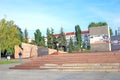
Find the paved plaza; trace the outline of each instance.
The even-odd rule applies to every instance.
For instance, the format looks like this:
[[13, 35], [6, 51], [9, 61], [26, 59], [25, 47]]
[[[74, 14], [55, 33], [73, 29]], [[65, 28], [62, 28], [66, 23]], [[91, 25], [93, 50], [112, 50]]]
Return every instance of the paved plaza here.
[[120, 80], [120, 72], [66, 72], [58, 71], [60, 72], [56, 71], [49, 71], [33, 70], [19, 70], [9, 69], [9, 67], [11, 67], [17, 64], [6, 64], [4, 65], [0, 65], [0, 80]]

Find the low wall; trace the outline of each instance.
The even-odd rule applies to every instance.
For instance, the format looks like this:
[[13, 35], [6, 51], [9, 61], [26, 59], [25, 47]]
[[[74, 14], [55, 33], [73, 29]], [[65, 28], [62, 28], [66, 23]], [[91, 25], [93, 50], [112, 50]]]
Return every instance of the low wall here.
[[19, 53], [21, 50], [22, 54], [22, 58], [28, 58], [33, 57], [37, 57], [38, 53], [37, 52], [37, 47], [38, 46], [29, 44], [23, 43], [22, 44], [23, 51], [19, 46], [16, 45], [15, 47], [15, 51], [14, 56], [15, 58], [19, 58], [18, 52]]
[[[19, 55], [18, 55], [21, 50], [22, 54], [22, 58], [29, 58], [34, 57], [43, 56], [51, 54], [55, 52], [57, 52], [57, 50], [53, 49], [46, 48], [34, 45], [25, 43], [22, 43], [22, 46], [23, 50], [18, 46], [16, 44], [15, 49], [14, 58], [19, 58]], [[68, 52], [59, 51], [59, 53], [66, 53]]]

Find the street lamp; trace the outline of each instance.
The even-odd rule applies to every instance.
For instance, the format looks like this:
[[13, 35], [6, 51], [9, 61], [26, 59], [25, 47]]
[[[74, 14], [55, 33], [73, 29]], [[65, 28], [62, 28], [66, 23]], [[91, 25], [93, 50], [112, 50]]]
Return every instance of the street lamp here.
[[59, 50], [59, 43], [56, 44], [57, 48], [57, 53]]

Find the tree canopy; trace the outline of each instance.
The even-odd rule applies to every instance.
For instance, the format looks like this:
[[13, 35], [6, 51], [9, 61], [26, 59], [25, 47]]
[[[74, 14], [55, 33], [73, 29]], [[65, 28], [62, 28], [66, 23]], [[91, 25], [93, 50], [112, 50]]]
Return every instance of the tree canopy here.
[[75, 32], [77, 43], [78, 47], [81, 48], [82, 39], [81, 36], [81, 30], [79, 25], [76, 25], [75, 28]]
[[15, 26], [14, 21], [10, 20], [12, 21], [8, 21], [4, 19], [3, 18], [0, 22], [0, 48], [3, 52], [4, 51], [6, 50], [8, 55], [9, 54], [12, 54], [14, 51], [14, 46], [16, 45], [20, 45], [21, 43], [21, 39], [20, 34], [21, 36], [20, 31], [16, 25]]
[[69, 52], [73, 52], [75, 49], [74, 43], [72, 38], [70, 36], [69, 46], [68, 44], [69, 50]]
[[47, 44], [48, 48], [50, 48], [54, 49], [55, 48], [56, 40], [55, 36], [54, 35], [54, 29], [52, 27], [51, 29], [47, 28], [47, 34], [46, 32], [47, 36]]
[[26, 28], [25, 27], [24, 34], [24, 38], [23, 38], [25, 43], [28, 43], [28, 32]]
[[45, 43], [44, 36], [42, 36], [42, 34], [38, 28], [34, 34], [35, 38], [35, 43], [37, 46], [41, 46], [45, 47]]
[[66, 39], [65, 34], [62, 27], [61, 26], [60, 34], [58, 38], [58, 42], [60, 46], [66, 46], [67, 44], [67, 43]]
[[88, 28], [93, 27], [105, 26], [109, 26], [108, 25], [106, 22], [102, 22], [94, 23], [96, 22], [91, 22], [88, 26]]

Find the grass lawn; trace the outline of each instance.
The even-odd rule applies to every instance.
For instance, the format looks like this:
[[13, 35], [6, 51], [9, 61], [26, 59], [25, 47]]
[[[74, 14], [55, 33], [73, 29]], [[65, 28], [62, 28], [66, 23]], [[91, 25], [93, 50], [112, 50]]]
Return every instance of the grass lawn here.
[[7, 60], [3, 61], [0, 61], [0, 64], [7, 64], [16, 63], [20, 63], [22, 61], [20, 60]]

